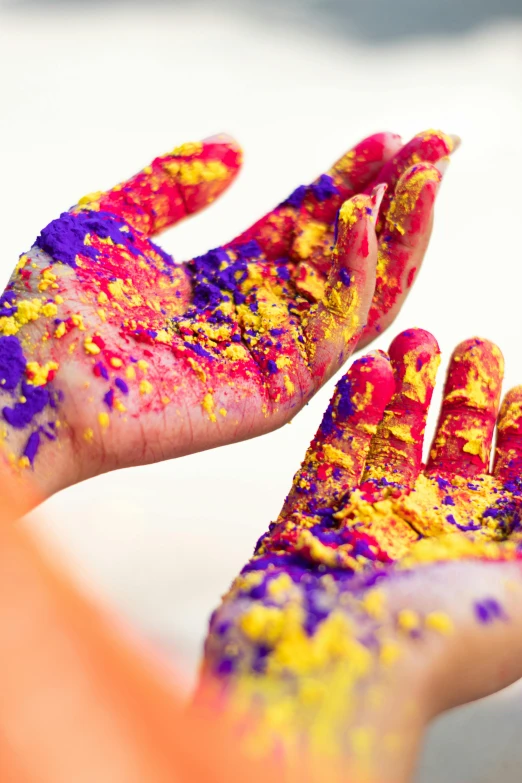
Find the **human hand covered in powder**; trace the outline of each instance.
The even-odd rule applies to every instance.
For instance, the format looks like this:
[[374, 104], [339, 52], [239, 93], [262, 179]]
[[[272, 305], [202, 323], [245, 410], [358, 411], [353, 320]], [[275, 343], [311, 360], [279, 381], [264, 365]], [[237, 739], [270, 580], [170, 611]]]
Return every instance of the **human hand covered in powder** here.
[[458, 346], [450, 362], [438, 426], [426, 467], [422, 465], [423, 435], [439, 360], [436, 340], [423, 330], [409, 330], [395, 338], [387, 355], [377, 352], [356, 360], [339, 384], [279, 516], [259, 542], [254, 555], [212, 619], [206, 647], [206, 673], [217, 680], [232, 711], [242, 717], [255, 705], [261, 722], [247, 741], [256, 752], [278, 752], [292, 768], [301, 762], [321, 780], [329, 763], [328, 779], [408, 781], [426, 721], [443, 710], [498, 690], [522, 675], [522, 386], [508, 392], [498, 415], [496, 453], [491, 473], [489, 463], [504, 368], [500, 349], [485, 340], [471, 339]]
[[[225, 136], [185, 145], [156, 160], [135, 177], [109, 191], [89, 195], [44, 228], [30, 251], [22, 255], [0, 304], [0, 399], [4, 445], [13, 466], [34, 467], [41, 488], [45, 493], [106, 470], [168, 458], [261, 434], [287, 422], [347, 358], [362, 335], [366, 341], [391, 322], [411, 285], [426, 248], [443, 161], [455, 143], [442, 133], [429, 131], [403, 146], [397, 135], [377, 134], [360, 143], [310, 186], [301, 188], [234, 241], [180, 266], [151, 240], [157, 233], [209, 204], [232, 182], [240, 164], [240, 149]], [[337, 213], [343, 204], [336, 243], [333, 236]]]

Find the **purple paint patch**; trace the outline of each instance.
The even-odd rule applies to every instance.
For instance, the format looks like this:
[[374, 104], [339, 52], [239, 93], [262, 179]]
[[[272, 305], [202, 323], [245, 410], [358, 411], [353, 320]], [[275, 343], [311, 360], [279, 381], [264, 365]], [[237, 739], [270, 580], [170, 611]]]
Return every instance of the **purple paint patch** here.
[[28, 440], [24, 449], [23, 454], [29, 461], [33, 465], [35, 458], [39, 448], [40, 442], [40, 436], [39, 432], [33, 432], [30, 436]]
[[507, 619], [501, 606], [496, 599], [489, 598], [475, 603], [474, 608], [475, 615], [478, 621], [483, 624], [491, 623], [498, 619]]
[[118, 389], [124, 394], [128, 394], [129, 390], [128, 386], [124, 380], [120, 378], [116, 378], [115, 380], [115, 384]]
[[108, 407], [110, 409], [114, 408], [113, 407], [114, 399], [114, 392], [111, 388], [104, 396], [103, 398], [105, 403]]
[[36, 415], [42, 411], [50, 401], [50, 394], [47, 388], [39, 386], [32, 386], [24, 382], [22, 385], [22, 394], [25, 399], [24, 403], [18, 402], [12, 407], [4, 407], [2, 411], [3, 418], [13, 427], [21, 429], [28, 425]]
[[54, 262], [60, 262], [71, 267], [77, 267], [76, 257], [80, 254], [94, 262], [98, 260], [99, 252], [95, 247], [85, 244], [85, 240], [88, 234], [92, 234], [104, 239], [111, 239], [116, 245], [122, 245], [132, 253], [138, 252], [134, 246], [134, 235], [129, 229], [126, 223], [107, 212], [84, 211], [74, 214], [67, 212], [62, 213], [59, 218], [48, 224], [37, 238], [35, 244], [50, 255]]
[[16, 299], [16, 292], [7, 290], [0, 298], [0, 317], [8, 317], [12, 315], [13, 311], [14, 304]]
[[17, 387], [24, 375], [26, 363], [20, 342], [14, 335], [0, 337], [0, 388], [11, 391]]
[[108, 380], [109, 380], [109, 375], [107, 370], [105, 366], [100, 362], [99, 362], [95, 364], [94, 368], [95, 374], [99, 374], [103, 379]]
[[310, 190], [317, 200], [317, 201], [322, 202], [338, 194], [338, 190], [334, 184], [333, 179], [328, 175], [322, 174], [317, 181], [310, 186]]
[[281, 206], [290, 206], [299, 209], [302, 205], [307, 193], [307, 187], [303, 185], [296, 188], [284, 202], [283, 201]]
[[346, 286], [350, 286], [351, 282], [351, 278], [350, 274], [345, 268], [341, 268], [339, 274], [341, 282]]

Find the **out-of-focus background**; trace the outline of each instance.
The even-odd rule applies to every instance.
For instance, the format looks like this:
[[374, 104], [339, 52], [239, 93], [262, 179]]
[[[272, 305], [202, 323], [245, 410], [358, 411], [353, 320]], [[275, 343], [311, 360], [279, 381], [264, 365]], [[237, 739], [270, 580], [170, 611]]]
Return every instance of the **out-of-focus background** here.
[[[40, 229], [84, 193], [109, 187], [178, 143], [227, 130], [245, 145], [245, 170], [231, 191], [205, 214], [163, 236], [163, 246], [182, 259], [229, 239], [298, 185], [314, 177], [357, 140], [370, 133], [388, 129], [408, 136], [432, 126], [462, 135], [463, 142], [450, 167], [440, 195], [435, 232], [421, 276], [394, 327], [376, 345], [385, 348], [395, 333], [414, 324], [435, 332], [446, 360], [457, 341], [477, 333], [497, 341], [507, 358], [506, 387], [522, 381], [522, 253], [520, 231], [522, 164], [522, 0], [240, 0], [201, 2], [70, 2], [0, 0], [0, 274], [5, 282], [20, 252], [29, 248]], [[67, 490], [51, 500], [30, 524], [58, 544], [84, 583], [108, 600], [194, 680], [208, 616], [279, 507], [333, 388], [331, 383], [288, 427], [262, 439], [160, 465], [115, 473]], [[516, 685], [496, 697], [459, 710], [441, 719], [431, 730], [418, 777], [419, 783], [485, 783], [494, 779], [514, 783], [522, 778], [522, 688]]]

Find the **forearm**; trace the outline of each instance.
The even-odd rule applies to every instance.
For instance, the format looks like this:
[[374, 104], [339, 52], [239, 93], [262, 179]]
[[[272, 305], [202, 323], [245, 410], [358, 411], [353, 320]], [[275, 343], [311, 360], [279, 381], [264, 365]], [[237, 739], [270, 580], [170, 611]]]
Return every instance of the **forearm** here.
[[358, 685], [351, 694], [346, 692], [347, 683], [353, 675], [346, 666], [343, 671], [324, 672], [316, 676], [303, 675], [290, 682], [283, 682], [268, 675], [246, 675], [230, 678], [224, 688], [222, 680], [217, 686], [220, 690], [219, 710], [240, 736], [242, 751], [253, 758], [275, 760], [284, 780], [317, 783], [327, 779], [333, 783], [411, 783], [427, 723], [427, 712], [423, 695], [412, 682], [405, 680], [387, 683], [378, 677]]

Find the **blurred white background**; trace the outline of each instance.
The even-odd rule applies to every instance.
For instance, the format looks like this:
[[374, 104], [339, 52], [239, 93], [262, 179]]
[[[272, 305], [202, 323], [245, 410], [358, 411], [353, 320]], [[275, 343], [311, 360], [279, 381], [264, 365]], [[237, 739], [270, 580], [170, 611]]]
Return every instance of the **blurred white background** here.
[[[178, 143], [225, 130], [235, 135], [246, 149], [244, 171], [232, 190], [207, 212], [164, 236], [162, 244], [178, 258], [189, 257], [227, 240], [302, 183], [316, 176], [355, 141], [376, 130], [394, 130], [405, 137], [432, 126], [462, 135], [463, 145], [449, 168], [440, 194], [434, 236], [419, 281], [392, 330], [378, 342], [383, 349], [398, 330], [417, 325], [435, 332], [446, 360], [457, 341], [477, 333], [497, 341], [507, 358], [506, 387], [522, 381], [522, 251], [520, 243], [522, 160], [522, 16], [508, 13], [491, 19], [482, 11], [474, 26], [461, 19], [457, 35], [451, 33], [452, 4], [442, 3], [440, 16], [432, 13], [436, 37], [414, 26], [397, 39], [388, 36], [386, 19], [379, 13], [375, 28], [343, 17], [343, 27], [316, 7], [316, 16], [280, 14], [275, 24], [252, 0], [220, 9], [215, 6], [38, 4], [0, 0], [0, 222], [2, 237], [0, 272], [6, 282], [19, 253], [29, 248], [41, 228], [84, 193], [109, 187]], [[85, 584], [113, 603], [143, 634], [175, 658], [193, 682], [209, 613], [251, 551], [255, 541], [277, 512], [333, 387], [329, 385], [288, 427], [262, 439], [160, 465], [112, 474], [73, 488], [52, 499], [30, 523], [59, 545]], [[493, 779], [516, 783], [522, 777], [522, 687], [516, 686], [494, 698], [447, 715], [432, 729], [419, 773], [419, 783], [484, 783]]]

